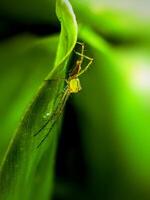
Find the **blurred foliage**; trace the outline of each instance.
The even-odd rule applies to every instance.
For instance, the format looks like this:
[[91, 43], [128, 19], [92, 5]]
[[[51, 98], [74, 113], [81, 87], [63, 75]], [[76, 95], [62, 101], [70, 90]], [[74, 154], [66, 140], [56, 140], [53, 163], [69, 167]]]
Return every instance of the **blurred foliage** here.
[[[71, 5], [67, 0], [47, 1], [36, 1], [0, 0], [0, 14], [1, 18], [0, 25], [0, 70], [1, 82], [0, 87], [1, 91], [0, 106], [1, 119], [0, 134], [0, 159], [1, 163], [0, 180], [0, 199], [4, 200], [31, 199], [52, 199], [56, 200], [79, 199], [144, 200], [150, 198], [150, 122], [150, 36], [150, 21], [144, 21], [134, 15], [122, 11], [100, 6], [92, 1], [80, 1], [70, 0]], [[41, 135], [36, 138], [31, 136], [42, 126], [43, 118], [47, 112], [53, 112], [58, 103], [58, 95], [64, 88], [63, 82], [44, 81], [47, 78], [64, 77], [67, 67], [72, 67], [71, 60], [75, 59], [74, 55], [70, 56], [77, 40], [77, 30], [78, 28], [78, 41], [83, 41], [85, 45], [85, 54], [95, 59], [90, 69], [81, 77], [83, 91], [68, 100], [61, 128], [59, 120], [46, 142], [38, 150], [36, 147], [46, 130], [42, 131]], [[61, 32], [59, 37], [60, 23], [61, 21]], [[76, 16], [78, 24], [77, 28], [75, 16]], [[54, 13], [57, 8], [57, 17]], [[83, 67], [87, 64], [85, 59]]]

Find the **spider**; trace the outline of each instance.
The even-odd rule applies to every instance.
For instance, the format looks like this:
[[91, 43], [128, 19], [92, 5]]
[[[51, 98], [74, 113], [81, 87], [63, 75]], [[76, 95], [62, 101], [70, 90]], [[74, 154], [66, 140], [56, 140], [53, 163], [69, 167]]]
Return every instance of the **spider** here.
[[[58, 118], [59, 118], [63, 110], [67, 100], [71, 93], [77, 93], [82, 89], [81, 86], [79, 78], [80, 74], [81, 75], [85, 72], [86, 72], [89, 67], [92, 63], [93, 62], [93, 58], [87, 57], [89, 56], [84, 55], [84, 43], [78, 42], [77, 42], [81, 47], [81, 53], [76, 51], [75, 52], [79, 57], [80, 55], [80, 59], [77, 60], [75, 66], [71, 72], [70, 71], [68, 79], [65, 79], [65, 81], [67, 85], [64, 91], [61, 99], [56, 109], [45, 123], [34, 135], [35, 136], [37, 136], [48, 124], [52, 119], [52, 123], [47, 133], [43, 138], [38, 146], [39, 147], [45, 140], [49, 135]], [[81, 66], [83, 62], [84, 58], [88, 60], [89, 61], [87, 65], [86, 65], [84, 69], [81, 68]]]

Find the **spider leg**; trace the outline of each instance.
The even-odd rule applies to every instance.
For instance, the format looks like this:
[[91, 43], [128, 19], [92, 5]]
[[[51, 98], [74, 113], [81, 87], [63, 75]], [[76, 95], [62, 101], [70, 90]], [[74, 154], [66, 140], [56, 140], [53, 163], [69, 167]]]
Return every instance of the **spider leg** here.
[[81, 52], [73, 51], [79, 56], [81, 57], [77, 59], [75, 66], [71, 71], [69, 74], [70, 78], [71, 77], [75, 76], [80, 72], [82, 63], [84, 58], [83, 55], [84, 57], [84, 44], [79, 42], [76, 43], [80, 45], [81, 45]]
[[38, 149], [41, 145], [49, 135], [49, 133], [50, 133], [52, 129], [55, 124], [56, 121], [54, 122], [53, 123], [48, 131], [48, 132], [43, 138], [38, 145], [37, 147]]
[[[56, 112], [53, 112], [51, 116], [49, 118], [42, 126], [33, 136], [37, 136], [48, 124], [53, 118], [55, 116]], [[63, 100], [65, 93], [66, 89], [67, 91], [67, 85], [62, 92], [58, 93], [57, 98], [58, 98], [63, 95], [62, 100]], [[57, 107], [61, 106], [60, 105], [60, 102], [59, 102]]]
[[[59, 99], [62, 95], [63, 97], [63, 95], [67, 89], [68, 88], [67, 84], [62, 91], [57, 94], [56, 99]], [[66, 80], [65, 78], [65, 82], [68, 84], [67, 78]]]
[[51, 119], [51, 116], [42, 126], [33, 136], [36, 136], [47, 126]]
[[87, 72], [87, 70], [92, 63], [93, 62], [93, 58], [91, 58], [85, 55], [82, 55], [78, 52], [76, 52], [76, 54], [81, 56], [86, 59], [90, 61], [89, 62], [84, 69], [79, 72], [77, 76], [79, 76], [85, 72], [86, 70]]
[[66, 78], [64, 77], [59, 77], [57, 78], [56, 76], [55, 78], [49, 79], [44, 79], [44, 81], [53, 81], [64, 80], [65, 82]]
[[76, 43], [82, 46], [84, 46], [84, 43], [83, 42], [79, 42], [77, 41]]
[[84, 49], [84, 43], [78, 42], [76, 43], [79, 44], [81, 47], [81, 53], [77, 54], [79, 53], [75, 51], [76, 54], [81, 56], [80, 59], [80, 61], [81, 65], [83, 61]]
[[76, 51], [75, 52], [76, 54], [83, 57], [84, 58], [86, 58], [88, 60], [92, 60], [93, 62], [93, 58], [87, 56]]
[[57, 109], [55, 115], [54, 113], [54, 117], [55, 117], [53, 122], [47, 133], [43, 138], [37, 147], [38, 149], [41, 145], [49, 135], [51, 131], [58, 119], [60, 117], [65, 105], [68, 98], [70, 94], [69, 90], [68, 89], [64, 95], [63, 102], [62, 100], [61, 105], [59, 105]]
[[60, 101], [57, 106], [56, 110], [53, 115], [53, 117], [58, 116], [59, 116], [59, 112], [61, 114], [65, 105], [66, 102], [68, 98], [70, 93], [67, 85], [66, 88], [64, 92], [62, 93], [64, 93], [61, 100]]

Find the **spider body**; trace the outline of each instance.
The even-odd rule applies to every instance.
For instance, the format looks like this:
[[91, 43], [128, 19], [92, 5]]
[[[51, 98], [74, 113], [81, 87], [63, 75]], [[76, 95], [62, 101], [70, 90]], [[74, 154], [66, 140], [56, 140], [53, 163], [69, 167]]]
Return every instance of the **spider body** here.
[[68, 84], [68, 89], [70, 93], [77, 93], [82, 89], [81, 86], [79, 78], [74, 78], [70, 80], [69, 80], [67, 84]]
[[[75, 51], [75, 52], [79, 57], [80, 55], [80, 59], [77, 60], [75, 66], [69, 75], [68, 79], [65, 79], [65, 80], [67, 84], [66, 89], [65, 89], [59, 104], [58, 105], [55, 111], [51, 115], [47, 121], [45, 123], [34, 135], [35, 136], [39, 134], [49, 123], [51, 120], [52, 122], [51, 126], [49, 129], [47, 133], [43, 138], [38, 146], [39, 147], [48, 136], [51, 131], [57, 120], [61, 114], [65, 105], [66, 102], [71, 93], [77, 93], [82, 89], [81, 86], [79, 78], [79, 76], [83, 74], [89, 67], [92, 64], [93, 58], [91, 58], [87, 56], [84, 55], [84, 44], [79, 42], [77, 42], [81, 47], [81, 53]], [[84, 69], [81, 68], [82, 63], [84, 58], [88, 60], [89, 61], [87, 65], [86, 65]]]

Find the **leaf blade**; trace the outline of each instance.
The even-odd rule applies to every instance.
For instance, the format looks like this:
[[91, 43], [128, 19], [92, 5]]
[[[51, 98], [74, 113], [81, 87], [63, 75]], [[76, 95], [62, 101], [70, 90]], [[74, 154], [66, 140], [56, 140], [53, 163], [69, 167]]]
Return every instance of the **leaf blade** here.
[[[33, 199], [33, 195], [37, 199], [48, 199], [52, 191], [52, 186], [54, 162], [57, 141], [58, 133], [59, 126], [57, 125], [46, 144], [44, 144], [41, 148], [37, 150], [37, 145], [41, 139], [41, 136], [37, 137], [33, 137], [33, 135], [37, 129], [39, 129], [44, 120], [43, 117], [47, 112], [52, 112], [55, 105], [55, 100], [56, 100], [58, 91], [62, 88], [62, 84], [58, 83], [56, 84], [52, 81], [44, 81], [37, 95], [31, 104], [24, 117], [15, 135], [10, 144], [0, 169], [0, 198], [3, 199]], [[61, 17], [61, 32], [55, 64], [53, 70], [49, 73], [48, 78], [49, 79], [57, 73], [59, 76], [66, 73], [64, 70], [60, 70], [61, 68], [66, 69], [68, 58], [71, 53], [76, 42], [77, 36], [77, 26], [74, 14], [68, 1], [57, 0], [56, 4], [57, 14], [60, 19]], [[69, 26], [65, 24], [69, 21]], [[47, 170], [51, 171], [47, 175]], [[64, 43], [66, 47], [64, 50]], [[46, 156], [50, 155], [49, 158]]]

